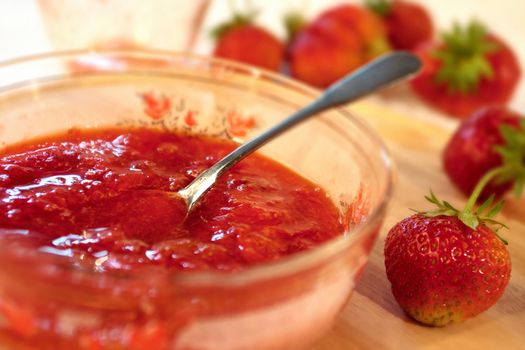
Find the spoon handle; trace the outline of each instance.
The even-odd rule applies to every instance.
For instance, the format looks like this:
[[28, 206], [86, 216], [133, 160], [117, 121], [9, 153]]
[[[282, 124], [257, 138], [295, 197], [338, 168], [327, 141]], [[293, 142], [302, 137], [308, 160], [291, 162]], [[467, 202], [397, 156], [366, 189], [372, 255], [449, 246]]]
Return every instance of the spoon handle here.
[[190, 184], [178, 192], [186, 201], [190, 212], [194, 205], [203, 194], [215, 183], [216, 179], [232, 166], [262, 146], [273, 138], [306, 119], [327, 109], [344, 104], [349, 103], [381, 88], [407, 78], [418, 72], [421, 67], [421, 62], [416, 56], [406, 52], [396, 52], [382, 56], [348, 75], [332, 85], [318, 99], [262, 133], [240, 146], [193, 180]]

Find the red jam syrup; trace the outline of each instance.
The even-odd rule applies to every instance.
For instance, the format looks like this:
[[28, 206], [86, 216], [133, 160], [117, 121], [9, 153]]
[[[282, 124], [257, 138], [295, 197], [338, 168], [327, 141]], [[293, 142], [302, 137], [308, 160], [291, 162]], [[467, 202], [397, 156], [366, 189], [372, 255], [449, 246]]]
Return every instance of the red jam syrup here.
[[343, 233], [343, 228], [338, 210], [321, 188], [274, 161], [258, 154], [252, 155], [229, 170], [204, 197], [201, 204], [187, 217], [179, 199], [169, 194], [180, 189], [236, 147], [234, 143], [211, 138], [184, 135], [146, 129], [105, 129], [87, 131], [73, 130], [60, 135], [7, 147], [0, 155], [0, 239], [18, 240], [45, 252], [78, 258], [93, 257], [99, 270], [126, 269], [146, 265], [156, 265], [175, 270], [233, 270], [270, 261], [309, 249]]

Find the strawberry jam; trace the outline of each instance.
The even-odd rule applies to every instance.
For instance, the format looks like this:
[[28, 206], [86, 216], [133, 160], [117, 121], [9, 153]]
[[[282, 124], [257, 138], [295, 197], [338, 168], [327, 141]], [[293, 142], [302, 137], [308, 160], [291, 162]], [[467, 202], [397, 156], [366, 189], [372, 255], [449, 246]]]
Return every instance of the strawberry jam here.
[[274, 161], [257, 154], [250, 156], [229, 170], [204, 197], [201, 204], [186, 218], [183, 203], [173, 193], [190, 183], [194, 178], [236, 147], [233, 143], [211, 138], [184, 135], [146, 129], [106, 129], [86, 131], [73, 130], [63, 134], [9, 147], [0, 154], [0, 239], [26, 244], [40, 251], [80, 259], [91, 258], [99, 270], [132, 269], [137, 266], [154, 265], [177, 270], [237, 270], [247, 266], [274, 260], [315, 246], [343, 232], [338, 211], [322, 189]]

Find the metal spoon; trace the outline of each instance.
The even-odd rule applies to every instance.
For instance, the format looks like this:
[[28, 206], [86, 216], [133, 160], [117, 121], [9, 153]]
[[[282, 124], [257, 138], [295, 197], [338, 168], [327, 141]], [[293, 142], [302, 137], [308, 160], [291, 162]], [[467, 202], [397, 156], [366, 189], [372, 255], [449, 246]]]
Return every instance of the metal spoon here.
[[307, 119], [321, 112], [334, 107], [354, 101], [381, 88], [412, 76], [420, 70], [421, 63], [417, 56], [404, 52], [396, 52], [382, 56], [357, 70], [330, 86], [319, 98], [274, 126], [263, 132], [254, 138], [244, 143], [193, 180], [190, 184], [173, 194], [181, 197], [186, 204], [188, 214], [193, 210], [207, 191], [213, 186], [217, 179], [231, 167], [278, 135]]

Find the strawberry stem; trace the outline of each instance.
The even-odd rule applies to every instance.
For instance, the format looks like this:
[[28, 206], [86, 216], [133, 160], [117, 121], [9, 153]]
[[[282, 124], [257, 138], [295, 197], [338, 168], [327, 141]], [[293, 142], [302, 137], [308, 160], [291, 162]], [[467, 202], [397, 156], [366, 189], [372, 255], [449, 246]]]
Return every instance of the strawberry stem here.
[[488, 172], [479, 180], [469, 198], [463, 211], [466, 212], [472, 212], [473, 209], [477, 201], [483, 190], [489, 182], [507, 171], [507, 168], [502, 166], [495, 168]]
[[[497, 233], [499, 229], [503, 227], [508, 228], [506, 225], [492, 218], [499, 213], [503, 206], [503, 202], [499, 202], [494, 205], [493, 206], [494, 194], [482, 204], [475, 211], [473, 210], [476, 203], [483, 190], [489, 182], [509, 172], [508, 167], [504, 166], [500, 166], [488, 172], [479, 180], [467, 202], [463, 211], [457, 213], [457, 217], [467, 226], [475, 230], [481, 224], [489, 225], [493, 226], [495, 235], [506, 245], [509, 243], [501, 236]], [[488, 210], [486, 214], [482, 213]]]

